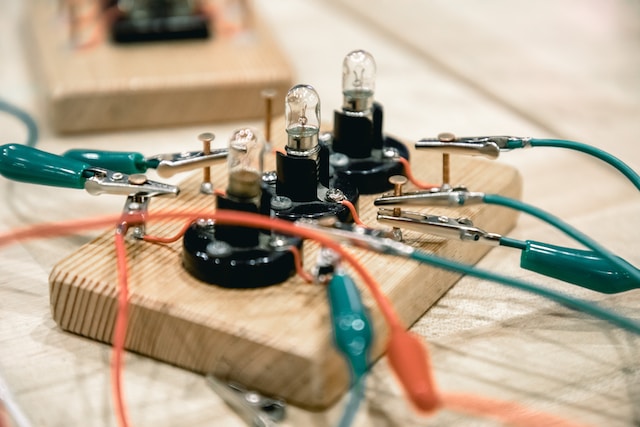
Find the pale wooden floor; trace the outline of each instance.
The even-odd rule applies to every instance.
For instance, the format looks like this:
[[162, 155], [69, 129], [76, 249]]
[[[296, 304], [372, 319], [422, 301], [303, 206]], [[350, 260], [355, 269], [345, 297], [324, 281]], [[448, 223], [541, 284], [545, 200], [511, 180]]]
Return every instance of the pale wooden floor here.
[[[377, 99], [386, 107], [386, 131], [412, 140], [447, 130], [462, 135], [509, 134], [576, 139], [606, 149], [640, 170], [640, 2], [628, 0], [570, 0], [533, 2], [518, 0], [457, 1], [432, 0], [419, 3], [407, 0], [331, 1], [260, 0], [256, 3], [294, 65], [299, 81], [315, 85], [321, 95], [325, 120], [341, 104], [340, 77], [342, 56], [356, 47], [372, 51], [378, 63]], [[465, 278], [413, 327], [430, 343], [439, 384], [443, 390], [470, 391], [513, 400], [592, 425], [628, 426], [640, 423], [640, 341], [597, 322], [528, 295]], [[114, 425], [109, 392], [109, 347], [61, 332], [49, 317], [47, 277], [52, 265], [90, 238], [81, 236], [17, 245], [2, 251], [0, 285], [0, 372], [34, 426]], [[637, 191], [614, 171], [581, 155], [550, 148], [503, 154], [500, 160], [518, 166], [525, 179], [524, 199], [566, 219], [636, 265], [640, 265], [637, 222], [640, 212]], [[21, 2], [0, 1], [0, 95], [33, 112], [42, 126], [41, 148], [60, 152], [72, 147], [135, 148], [149, 154], [172, 150], [206, 129], [215, 131], [221, 144], [236, 124], [91, 135], [62, 138], [51, 133], [39, 104], [40, 88], [29, 72], [21, 21]], [[126, 392], [134, 425], [242, 425], [205, 386], [201, 377], [129, 354], [125, 374]], [[0, 207], [1, 229], [34, 222], [120, 211], [120, 198], [96, 197], [70, 190], [52, 190], [1, 181], [4, 203]], [[358, 425], [494, 425], [447, 412], [432, 418], [419, 418], [405, 408], [383, 362], [375, 367], [367, 394], [370, 400], [358, 419]], [[525, 278], [593, 300], [638, 318], [639, 290], [609, 298], [538, 277], [518, 269], [516, 252], [495, 248], [479, 265]], [[562, 237], [537, 221], [522, 216], [512, 237], [562, 242]], [[332, 425], [340, 408], [319, 415], [293, 409], [288, 425]], [[0, 114], [0, 143], [19, 142], [25, 137], [21, 126]]]

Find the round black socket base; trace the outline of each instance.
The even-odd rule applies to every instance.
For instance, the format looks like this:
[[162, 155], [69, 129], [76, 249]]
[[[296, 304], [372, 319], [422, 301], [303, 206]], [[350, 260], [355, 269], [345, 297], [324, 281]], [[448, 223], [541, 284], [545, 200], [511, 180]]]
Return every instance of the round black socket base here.
[[186, 232], [183, 238], [183, 244], [182, 259], [184, 268], [194, 277], [209, 284], [227, 288], [244, 289], [266, 287], [284, 282], [295, 273], [296, 269], [293, 254], [287, 247], [294, 245], [302, 251], [302, 239], [291, 237], [281, 237], [287, 240], [287, 244], [281, 247], [274, 247], [269, 244], [270, 236], [265, 233], [261, 233], [261, 244], [251, 247], [240, 247], [226, 246], [225, 254], [215, 255], [206, 247], [217, 244], [210, 227], [204, 227], [194, 223]]
[[[274, 214], [278, 218], [290, 221], [295, 221], [299, 219], [319, 219], [328, 216], [333, 216], [342, 222], [353, 222], [353, 217], [350, 210], [345, 206], [338, 202], [324, 200], [320, 197], [322, 192], [318, 192], [320, 193], [315, 200], [302, 202], [293, 201], [290, 208], [274, 210]], [[359, 193], [356, 186], [342, 172], [330, 178], [330, 188], [340, 190], [344, 196], [345, 199], [357, 207]], [[277, 196], [276, 185], [271, 185], [264, 189], [272, 196]]]
[[[339, 169], [339, 172], [347, 176], [350, 180], [358, 189], [361, 194], [375, 194], [384, 192], [390, 190], [394, 186], [388, 181], [391, 176], [404, 174], [404, 167], [397, 159], [371, 156], [364, 158], [350, 158], [347, 165]], [[406, 146], [398, 140], [388, 136], [384, 138], [384, 146], [383, 150], [391, 148], [395, 150], [399, 156], [409, 160], [409, 152]]]

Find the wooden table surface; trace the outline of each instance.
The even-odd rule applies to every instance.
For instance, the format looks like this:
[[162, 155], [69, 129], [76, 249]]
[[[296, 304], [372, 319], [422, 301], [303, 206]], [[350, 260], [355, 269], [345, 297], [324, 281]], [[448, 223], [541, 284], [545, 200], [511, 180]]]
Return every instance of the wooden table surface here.
[[[603, 148], [640, 171], [640, 3], [635, 1], [577, 0], [542, 2], [511, 0], [412, 2], [408, 0], [330, 1], [259, 0], [256, 5], [290, 59], [299, 82], [313, 84], [321, 96], [323, 117], [328, 120], [341, 102], [341, 61], [348, 51], [363, 47], [375, 56], [378, 67], [376, 99], [385, 106], [385, 131], [412, 140], [450, 130], [459, 135], [506, 134], [573, 139]], [[640, 424], [640, 339], [539, 298], [465, 277], [412, 328], [428, 342], [440, 389], [469, 392], [514, 401], [582, 423], [603, 426], [631, 426]], [[0, 391], [8, 389], [32, 426], [115, 426], [110, 394], [110, 347], [60, 331], [50, 316], [47, 276], [55, 263], [95, 236], [97, 232], [10, 246], [0, 251]], [[542, 148], [501, 154], [500, 161], [516, 166], [524, 177], [524, 200], [560, 216], [635, 265], [640, 265], [637, 222], [640, 212], [637, 190], [613, 169], [584, 155], [563, 150]], [[32, 113], [40, 125], [40, 148], [58, 153], [76, 147], [137, 150], [147, 154], [174, 151], [190, 142], [197, 148], [197, 133], [213, 130], [220, 145], [240, 123], [230, 123], [64, 137], [52, 133], [40, 104], [42, 89], [30, 70], [22, 1], [0, 1], [0, 96]], [[202, 377], [143, 357], [126, 355], [125, 393], [134, 426], [244, 425], [208, 388]], [[122, 201], [120, 197], [93, 197], [81, 191], [44, 188], [1, 180], [0, 230], [44, 221], [86, 217], [105, 212], [120, 212]], [[356, 425], [495, 425], [449, 411], [422, 418], [406, 407], [383, 359], [374, 367], [367, 389], [367, 400], [356, 420]], [[497, 247], [478, 264], [597, 302], [630, 317], [639, 318], [640, 290], [613, 296], [601, 295], [518, 269], [518, 252]], [[572, 244], [548, 226], [522, 215], [510, 237]], [[338, 405], [325, 413], [310, 413], [292, 407], [285, 425], [333, 425], [342, 407]], [[4, 113], [0, 117], [0, 142], [22, 142], [26, 135], [21, 125]]]

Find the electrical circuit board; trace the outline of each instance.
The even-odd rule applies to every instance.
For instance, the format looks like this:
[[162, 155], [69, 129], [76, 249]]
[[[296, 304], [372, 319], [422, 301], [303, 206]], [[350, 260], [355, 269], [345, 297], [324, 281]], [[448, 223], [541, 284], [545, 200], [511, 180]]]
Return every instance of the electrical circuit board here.
[[[312, 409], [323, 409], [335, 402], [348, 387], [349, 379], [345, 363], [333, 346], [326, 293], [322, 285], [307, 284], [296, 275], [283, 284], [255, 289], [229, 289], [203, 283], [192, 277], [181, 265], [181, 240], [165, 246], [131, 239], [128, 243], [130, 314], [125, 346], [129, 350], [200, 373], [213, 373], [222, 378], [248, 385], [264, 393], [284, 398], [293, 404]], [[50, 274], [50, 301], [54, 319], [62, 329], [106, 343], [112, 342], [117, 306], [117, 278], [112, 229], [59, 263]], [[377, 279], [403, 321], [409, 327], [458, 280], [459, 275], [390, 256], [353, 249], [362, 263]], [[453, 156], [450, 165], [453, 180], [489, 192], [519, 199], [521, 192], [521, 177], [515, 169], [504, 164], [474, 157]], [[405, 242], [430, 252], [465, 263], [474, 264], [489, 250], [490, 246], [453, 241], [406, 230], [404, 237]], [[504, 234], [514, 226], [517, 216], [515, 211], [480, 204], [453, 209], [441, 208], [419, 209], [431, 214], [468, 217], [478, 226]], [[202, 173], [196, 173], [181, 184], [181, 194], [175, 199], [152, 198], [149, 210], [215, 210], [215, 197], [199, 193]], [[442, 155], [411, 151], [414, 173], [420, 179], [436, 182], [440, 179]], [[382, 355], [386, 338], [385, 324], [367, 291], [363, 289], [364, 300], [374, 319], [375, 342], [371, 358], [376, 359]], [[369, 226], [383, 228], [376, 223], [375, 195], [361, 195], [359, 201], [360, 218]], [[147, 234], [158, 236], [173, 236], [184, 224], [179, 222], [151, 223], [147, 227]], [[311, 270], [317, 258], [318, 245], [305, 241], [303, 251], [304, 267]], [[222, 165], [212, 167], [211, 178], [216, 188], [226, 188], [228, 170]], [[265, 171], [276, 168], [274, 155], [265, 157]], [[273, 143], [277, 148], [285, 145], [282, 139]], [[284, 128], [279, 122], [274, 129]]]

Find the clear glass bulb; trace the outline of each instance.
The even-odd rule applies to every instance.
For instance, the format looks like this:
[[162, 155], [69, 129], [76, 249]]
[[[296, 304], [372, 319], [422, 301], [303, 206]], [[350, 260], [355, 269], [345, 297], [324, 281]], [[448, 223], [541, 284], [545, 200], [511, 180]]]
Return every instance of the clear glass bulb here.
[[288, 135], [287, 147], [288, 151], [301, 155], [309, 151], [314, 151], [318, 145], [318, 136], [320, 124], [320, 99], [316, 91], [312, 86], [300, 84], [291, 88], [287, 94], [285, 101], [286, 131]]
[[372, 55], [364, 50], [355, 50], [346, 55], [343, 62], [343, 95], [344, 99], [343, 106], [343, 110], [349, 112], [368, 112], [372, 106], [375, 89], [376, 69], [376, 64]]
[[249, 128], [242, 128], [235, 131], [232, 135], [229, 141], [228, 163], [229, 177], [227, 190], [227, 194], [239, 198], [252, 198], [260, 195], [261, 191], [260, 183], [263, 170], [263, 157], [265, 142], [261, 136], [253, 129]]

